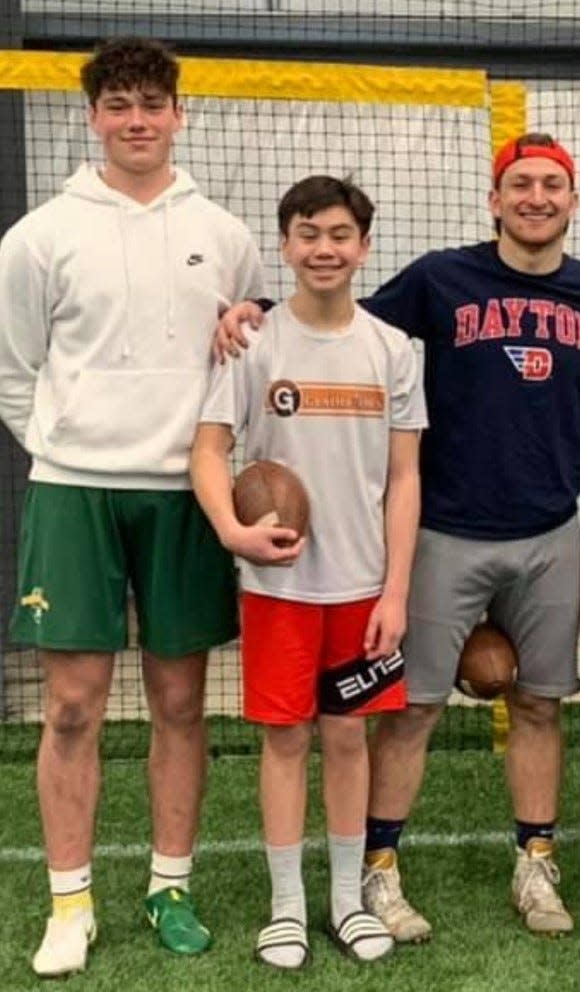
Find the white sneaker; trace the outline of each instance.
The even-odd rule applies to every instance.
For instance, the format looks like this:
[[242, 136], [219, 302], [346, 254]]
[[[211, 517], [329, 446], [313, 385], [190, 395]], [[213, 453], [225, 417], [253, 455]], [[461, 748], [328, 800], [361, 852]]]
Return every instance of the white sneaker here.
[[36, 974], [43, 977], [54, 977], [84, 970], [86, 966], [89, 946], [96, 940], [97, 928], [93, 914], [85, 911], [80, 911], [65, 919], [51, 916], [48, 920], [43, 940], [33, 959], [32, 965]]
[[553, 843], [542, 839], [533, 838], [528, 841], [525, 851], [518, 850], [517, 859], [512, 882], [512, 898], [528, 929], [533, 932], [557, 935], [571, 932], [574, 926], [573, 919], [566, 909], [556, 890], [560, 880], [560, 872], [552, 859]]
[[402, 893], [400, 876], [397, 865], [397, 855], [394, 849], [385, 849], [371, 866], [365, 866], [362, 884], [363, 903], [366, 909], [381, 920], [396, 942], [402, 943], [411, 942], [419, 943], [431, 938], [432, 929], [428, 921], [407, 902]]

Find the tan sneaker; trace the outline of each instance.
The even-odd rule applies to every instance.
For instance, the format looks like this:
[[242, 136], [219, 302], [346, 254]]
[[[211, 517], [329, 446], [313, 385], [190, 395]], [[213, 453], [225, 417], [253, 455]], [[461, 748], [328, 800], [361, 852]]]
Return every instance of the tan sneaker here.
[[67, 918], [58, 918], [52, 915], [48, 920], [43, 940], [33, 959], [33, 969], [40, 977], [56, 977], [85, 970], [89, 948], [95, 941], [97, 934], [96, 924], [92, 912], [80, 911]]
[[395, 849], [387, 848], [367, 855], [362, 884], [363, 903], [365, 908], [380, 919], [397, 942], [402, 943], [411, 942], [420, 943], [431, 938], [432, 929], [427, 920], [408, 903], [402, 894], [400, 876], [397, 864], [397, 855]]
[[525, 851], [518, 850], [517, 859], [512, 882], [512, 898], [528, 929], [532, 932], [550, 934], [555, 936], [571, 932], [574, 926], [573, 919], [566, 909], [556, 890], [560, 880], [560, 872], [552, 859], [553, 843], [547, 840], [532, 837], [527, 843]]

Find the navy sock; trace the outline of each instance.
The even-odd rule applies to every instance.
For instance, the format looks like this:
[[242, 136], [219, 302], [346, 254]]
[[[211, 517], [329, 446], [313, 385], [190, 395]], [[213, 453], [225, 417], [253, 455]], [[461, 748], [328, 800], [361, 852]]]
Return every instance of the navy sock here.
[[397, 850], [401, 834], [407, 819], [396, 820], [375, 818], [368, 816], [366, 823], [366, 851], [373, 851], [385, 848], [391, 848]]
[[540, 838], [550, 841], [553, 839], [556, 825], [554, 821], [543, 823], [531, 823], [523, 821], [515, 820], [517, 846], [524, 851], [528, 842], [531, 838]]

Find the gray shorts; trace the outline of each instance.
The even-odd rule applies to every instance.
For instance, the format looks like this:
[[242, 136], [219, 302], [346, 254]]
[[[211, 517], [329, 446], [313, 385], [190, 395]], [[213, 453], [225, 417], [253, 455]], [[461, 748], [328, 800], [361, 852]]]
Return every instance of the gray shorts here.
[[526, 539], [490, 542], [459, 538], [425, 529], [420, 531], [410, 593], [408, 633], [403, 644], [409, 701], [417, 703], [440, 703], [446, 700], [453, 686], [459, 657], [466, 638], [485, 612], [510, 638], [518, 651], [519, 663], [517, 686], [538, 697], [559, 698], [574, 693], [578, 687], [576, 659], [580, 594], [580, 530], [575, 516], [564, 525], [541, 535]]

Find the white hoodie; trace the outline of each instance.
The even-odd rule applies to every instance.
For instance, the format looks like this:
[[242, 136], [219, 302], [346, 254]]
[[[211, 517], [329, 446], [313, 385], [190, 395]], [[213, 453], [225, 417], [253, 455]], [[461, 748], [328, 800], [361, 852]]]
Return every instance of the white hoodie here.
[[177, 168], [172, 185], [146, 206], [106, 186], [94, 167], [83, 165], [65, 184], [63, 193], [27, 215], [7, 232], [0, 247], [0, 417], [33, 457], [32, 480], [115, 488], [181, 489], [188, 487], [188, 454], [208, 380], [211, 339], [220, 313], [235, 301], [263, 295], [262, 271], [256, 246], [243, 223], [200, 194], [189, 174]]

